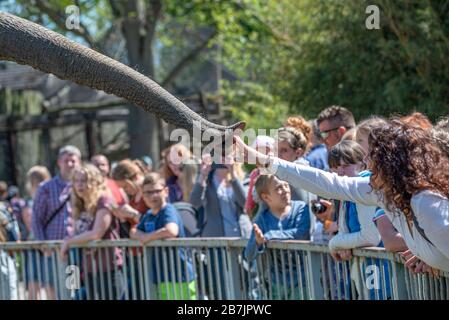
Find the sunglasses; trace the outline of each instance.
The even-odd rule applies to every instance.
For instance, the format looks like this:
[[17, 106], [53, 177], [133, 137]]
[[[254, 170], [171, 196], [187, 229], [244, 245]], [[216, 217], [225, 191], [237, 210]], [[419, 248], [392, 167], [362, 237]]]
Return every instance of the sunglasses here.
[[158, 190], [144, 191], [143, 190], [143, 194], [146, 196], [151, 196], [156, 195], [163, 191], [165, 189], [156, 189]]
[[341, 127], [337, 127], [337, 128], [330, 129], [325, 131], [321, 131], [320, 134], [321, 138], [324, 139], [328, 138], [330, 134], [330, 132], [334, 131], [339, 129]]

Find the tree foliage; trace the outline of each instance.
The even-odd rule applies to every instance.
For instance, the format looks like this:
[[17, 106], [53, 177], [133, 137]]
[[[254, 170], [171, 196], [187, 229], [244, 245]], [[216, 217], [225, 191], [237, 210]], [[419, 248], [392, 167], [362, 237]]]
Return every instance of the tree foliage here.
[[[436, 0], [378, 1], [301, 0], [297, 1], [265, 1], [266, 7], [253, 7], [255, 14], [263, 17], [275, 36], [253, 44], [253, 68], [248, 70], [248, 79], [265, 86], [271, 93], [284, 99], [289, 104], [291, 113], [302, 113], [314, 118], [319, 111], [330, 105], [337, 104], [345, 106], [352, 110], [358, 119], [374, 114], [389, 115], [393, 113], [407, 113], [413, 110], [425, 112], [433, 119], [448, 113], [449, 83], [449, 65], [446, 58], [449, 54], [449, 3]], [[365, 12], [366, 7], [373, 4], [380, 8], [380, 30], [368, 30], [364, 24], [368, 16]]]
[[[237, 0], [222, 1], [209, 0], [164, 0], [162, 16], [157, 26], [155, 49], [155, 79], [163, 84], [169, 80], [188, 83], [189, 75], [184, 68], [183, 59], [192, 67], [197, 58], [215, 61], [235, 74], [242, 84], [224, 85], [222, 91], [227, 106], [233, 106], [233, 117], [239, 116], [257, 125], [276, 124], [286, 105], [291, 113], [298, 113], [314, 118], [320, 110], [330, 105], [337, 104], [347, 107], [360, 119], [371, 114], [389, 115], [393, 113], [407, 113], [413, 110], [423, 111], [433, 119], [448, 112], [449, 90], [449, 65], [446, 60], [449, 55], [449, 2], [436, 0], [408, 0], [402, 1], [380, 0], [343, 1], [339, 0]], [[61, 14], [65, 6], [75, 3], [81, 6], [83, 26], [88, 30], [93, 43], [112, 56], [116, 55], [126, 62], [126, 54], [120, 53], [120, 20], [114, 13], [111, 0], [63, 1], [45, 1], [34, 0], [31, 6], [28, 1], [17, 0], [14, 7], [20, 14], [88, 43], [89, 38], [63, 29], [39, 9], [39, 3], [45, 3]], [[368, 15], [365, 11], [368, 5], [377, 5], [380, 9], [380, 29], [368, 30], [365, 25]], [[273, 115], [272, 110], [282, 105], [280, 112]], [[185, 73], [176, 72], [174, 67], [181, 67]], [[196, 49], [202, 55], [189, 56]], [[148, 3], [156, 0], [139, 0]], [[207, 51], [203, 48], [216, 48]]]

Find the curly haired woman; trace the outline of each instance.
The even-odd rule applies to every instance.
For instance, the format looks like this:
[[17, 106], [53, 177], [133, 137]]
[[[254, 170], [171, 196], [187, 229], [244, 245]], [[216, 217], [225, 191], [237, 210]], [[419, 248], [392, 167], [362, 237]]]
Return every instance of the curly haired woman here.
[[427, 131], [405, 123], [393, 117], [386, 125], [372, 129], [369, 138], [369, 158], [368, 168], [372, 173], [372, 177], [342, 177], [328, 172], [266, 156], [246, 146], [239, 137], [235, 138], [237, 145], [253, 157], [257, 157], [259, 165], [265, 165], [270, 172], [274, 173], [280, 178], [323, 197], [355, 202], [384, 208], [396, 229], [403, 235], [405, 243], [414, 255], [431, 267], [445, 271], [449, 270], [449, 160]]

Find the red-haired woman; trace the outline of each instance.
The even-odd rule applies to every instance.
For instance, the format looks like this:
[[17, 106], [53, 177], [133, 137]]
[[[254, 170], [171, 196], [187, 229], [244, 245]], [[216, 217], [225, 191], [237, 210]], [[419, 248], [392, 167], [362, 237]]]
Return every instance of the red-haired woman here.
[[237, 145], [245, 151], [258, 159], [259, 165], [267, 165], [267, 170], [275, 174], [280, 178], [323, 197], [350, 201], [384, 208], [393, 225], [402, 235], [406, 244], [414, 256], [409, 256], [408, 267], [411, 263], [416, 271], [421, 271], [425, 265], [445, 271], [449, 271], [449, 160], [433, 139], [428, 131], [405, 123], [399, 119], [393, 118], [384, 125], [373, 129], [368, 140], [369, 147], [368, 168], [372, 173], [372, 177], [343, 177], [299, 164], [292, 163], [261, 154], [245, 145], [239, 137], [235, 138]]

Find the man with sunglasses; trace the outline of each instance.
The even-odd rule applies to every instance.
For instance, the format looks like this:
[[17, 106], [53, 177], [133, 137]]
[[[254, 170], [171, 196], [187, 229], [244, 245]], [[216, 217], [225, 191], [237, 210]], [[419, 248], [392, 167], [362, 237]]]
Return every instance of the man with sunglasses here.
[[319, 129], [321, 138], [325, 144], [328, 150], [341, 141], [344, 134], [349, 130], [355, 127], [356, 123], [353, 114], [347, 109], [343, 107], [339, 106], [331, 106], [322, 111], [318, 116], [316, 121]]

